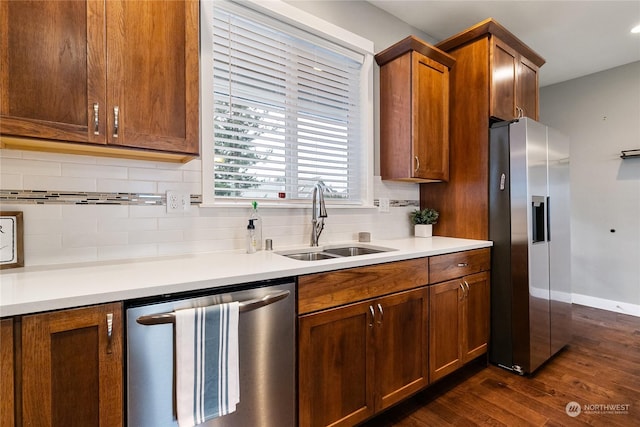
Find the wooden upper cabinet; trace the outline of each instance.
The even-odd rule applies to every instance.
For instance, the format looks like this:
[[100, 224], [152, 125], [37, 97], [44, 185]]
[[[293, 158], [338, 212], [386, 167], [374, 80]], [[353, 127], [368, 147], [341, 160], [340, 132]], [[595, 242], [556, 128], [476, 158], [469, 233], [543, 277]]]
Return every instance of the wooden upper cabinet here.
[[199, 26], [197, 1], [107, 1], [107, 30], [108, 134], [110, 144], [174, 152], [199, 153], [198, 105], [199, 77], [198, 60]]
[[[105, 147], [124, 147], [195, 156], [199, 154], [198, 84], [199, 8], [197, 1], [161, 1], [88, 0], [84, 1], [0, 1], [1, 69], [0, 131], [3, 147], [109, 155]], [[159, 160], [186, 161], [183, 155], [174, 158], [159, 156]], [[68, 143], [85, 143], [83, 148]], [[128, 150], [113, 150], [121, 155]], [[48, 145], [42, 141], [55, 141]]]
[[518, 54], [514, 49], [498, 40], [494, 37], [490, 46], [491, 52], [490, 56], [492, 61], [490, 69], [491, 78], [490, 105], [490, 116], [507, 120], [517, 117], [516, 82], [518, 63]]
[[[489, 60], [488, 67], [490, 83], [489, 116], [497, 119], [508, 120], [526, 116], [538, 120], [538, 73], [545, 60], [495, 20], [489, 18], [464, 31], [438, 43], [436, 47], [450, 53], [453, 57], [458, 58], [456, 52], [461, 51], [469, 44], [476, 43], [488, 38], [489, 42]], [[465, 62], [465, 66], [470, 67], [486, 68], [487, 64], [479, 61], [479, 57]], [[467, 98], [466, 102], [481, 102], [484, 100]]]
[[447, 54], [413, 36], [410, 36], [376, 55], [376, 60], [380, 68], [380, 169], [382, 179], [415, 182], [447, 181], [449, 177], [449, 72], [455, 61]]
[[22, 320], [22, 355], [21, 362], [22, 424], [26, 426], [104, 426], [117, 427], [123, 425], [123, 339], [122, 306], [120, 302], [88, 307], [24, 316]]
[[523, 117], [529, 117], [537, 121], [539, 112], [538, 105], [538, 74], [539, 68], [533, 63], [520, 54], [513, 48], [496, 37], [491, 36], [491, 56], [492, 60], [491, 69], [491, 106], [490, 116], [497, 118], [507, 120]]
[[492, 119], [510, 120], [522, 115], [538, 119], [538, 69], [545, 63], [544, 59], [493, 19], [487, 19], [435, 45], [455, 58], [456, 62], [450, 72], [450, 131], [449, 138], [450, 158], [448, 182], [420, 186], [420, 204], [422, 208], [430, 207], [440, 211], [440, 219], [434, 227], [434, 235], [487, 240], [489, 233], [489, 126]]
[[[1, 95], [0, 100], [0, 130], [2, 134], [76, 142], [106, 143], [105, 134], [106, 124], [105, 36], [104, 29], [105, 9], [104, 2], [86, 1], [1, 1], [0, 6], [0, 62]], [[98, 105], [98, 135], [95, 134], [93, 104]]]
[[528, 117], [538, 121], [539, 117], [539, 67], [523, 56], [519, 56], [517, 80], [517, 107], [521, 108], [520, 113], [522, 117]]

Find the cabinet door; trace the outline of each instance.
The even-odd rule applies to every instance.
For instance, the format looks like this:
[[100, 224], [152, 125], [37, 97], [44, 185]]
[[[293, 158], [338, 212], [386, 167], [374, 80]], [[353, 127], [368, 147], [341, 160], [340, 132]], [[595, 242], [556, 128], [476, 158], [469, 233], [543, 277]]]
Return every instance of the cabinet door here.
[[428, 385], [428, 308], [429, 291], [428, 287], [393, 295], [374, 301], [374, 308], [376, 312], [375, 335], [377, 349], [375, 359], [375, 378], [377, 398], [376, 411], [386, 408], [398, 402]]
[[522, 111], [522, 116], [528, 117], [538, 121], [539, 104], [538, 89], [538, 67], [530, 61], [519, 55], [518, 62], [517, 89], [517, 105]]
[[372, 381], [374, 345], [373, 338], [374, 307], [369, 301], [299, 317], [299, 422], [301, 427], [318, 426], [352, 426], [374, 414], [374, 398]]
[[515, 50], [494, 36], [492, 36], [491, 53], [491, 89], [490, 116], [505, 120], [510, 120], [517, 117], [516, 110], [517, 105], [516, 100], [517, 95], [516, 90], [517, 73], [519, 57]]
[[0, 321], [0, 396], [3, 396], [0, 400], [0, 427], [14, 427], [14, 364], [13, 319], [4, 319]]
[[489, 272], [484, 272], [464, 277], [463, 282], [468, 288], [465, 298], [464, 310], [464, 327], [465, 331], [463, 345], [463, 353], [464, 362], [470, 361], [476, 357], [486, 353], [489, 336], [490, 326], [490, 279]]
[[449, 71], [447, 67], [417, 52], [413, 52], [412, 78], [413, 90], [412, 110], [413, 134], [412, 144], [413, 150], [413, 158], [409, 161], [414, 162], [413, 177], [422, 179], [447, 181], [449, 176]]
[[174, 152], [199, 153], [198, 103], [199, 77], [198, 58], [199, 34], [197, 1], [121, 1], [107, 1], [107, 78], [109, 90], [108, 130], [110, 144]]
[[461, 280], [457, 279], [430, 286], [429, 338], [429, 352], [430, 356], [429, 363], [429, 377], [432, 382], [443, 377], [459, 368], [463, 363], [461, 354], [463, 311], [463, 301], [465, 293]]
[[[22, 416], [24, 425], [79, 427], [92, 426], [123, 426], [122, 313], [122, 304], [115, 303], [90, 307], [24, 316], [22, 322]], [[108, 320], [110, 315], [112, 320], [110, 328]]]
[[[9, 135], [82, 142], [105, 143], [106, 92], [105, 63], [104, 1], [89, 1], [1, 1], [0, 7], [0, 133]], [[98, 117], [96, 128], [95, 113]]]

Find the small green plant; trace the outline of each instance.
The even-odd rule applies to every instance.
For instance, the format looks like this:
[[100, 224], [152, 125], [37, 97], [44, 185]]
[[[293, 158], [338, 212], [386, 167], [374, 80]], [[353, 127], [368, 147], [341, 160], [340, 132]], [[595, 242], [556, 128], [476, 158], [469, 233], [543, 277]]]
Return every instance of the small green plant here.
[[430, 208], [423, 209], [417, 209], [410, 213], [410, 217], [411, 221], [414, 225], [419, 224], [435, 224], [439, 216], [439, 212], [434, 209]]

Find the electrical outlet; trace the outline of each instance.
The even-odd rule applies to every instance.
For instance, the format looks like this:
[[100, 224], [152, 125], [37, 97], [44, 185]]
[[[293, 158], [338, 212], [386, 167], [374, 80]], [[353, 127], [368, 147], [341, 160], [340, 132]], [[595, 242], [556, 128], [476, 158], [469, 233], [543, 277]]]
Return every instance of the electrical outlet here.
[[380, 198], [379, 201], [379, 212], [388, 213], [390, 208], [390, 203], [388, 198]]
[[182, 212], [182, 198], [179, 192], [173, 191], [166, 191], [166, 203], [167, 213], [175, 213]]
[[189, 193], [184, 193], [176, 191], [166, 191], [166, 201], [167, 213], [180, 213], [189, 211], [191, 203], [191, 197]]

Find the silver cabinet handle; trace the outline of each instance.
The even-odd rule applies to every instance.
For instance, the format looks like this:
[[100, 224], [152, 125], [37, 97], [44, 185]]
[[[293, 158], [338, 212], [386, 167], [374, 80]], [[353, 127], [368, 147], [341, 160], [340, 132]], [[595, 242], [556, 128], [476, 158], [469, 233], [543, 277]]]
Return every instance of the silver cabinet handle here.
[[107, 354], [111, 354], [112, 352], [113, 327], [113, 313], [108, 313], [107, 315], [106, 313], [107, 333]]
[[468, 265], [468, 263], [464, 262], [466, 263], [459, 263], [458, 262], [457, 267], [467, 267]]
[[119, 125], [119, 108], [118, 106], [114, 106], [114, 126], [113, 137], [116, 138], [118, 137]]
[[375, 313], [374, 309], [372, 305], [370, 305], [369, 308], [371, 315], [371, 322], [369, 323], [369, 327], [373, 327], [373, 324], [375, 320]]
[[377, 322], [379, 326], [380, 325], [384, 322], [383, 321], [384, 313], [381, 304], [377, 304], [377, 307], [380, 314], [379, 321]]
[[462, 295], [459, 298], [460, 301], [464, 299], [465, 298], [465, 294], [466, 292], [464, 286], [462, 282], [460, 282], [459, 285], [462, 291]]
[[93, 107], [94, 114], [93, 118], [94, 130], [94, 135], [99, 135], [99, 104], [94, 102]]
[[523, 118], [524, 116], [524, 110], [520, 107], [516, 107], [517, 118]]
[[465, 280], [463, 280], [463, 282], [466, 287], [466, 295], [468, 298], [468, 296], [470, 289], [468, 282]]
[[[242, 301], [239, 304], [239, 311], [240, 313], [251, 311], [271, 304], [288, 297], [291, 292], [287, 290], [272, 293], [260, 298]], [[136, 319], [137, 323], [144, 325], [152, 325], [174, 323], [175, 321], [175, 312], [169, 312], [167, 313], [160, 313], [152, 315], [142, 316]]]
[[419, 172], [418, 171], [420, 168], [420, 162], [418, 156], [414, 156], [415, 160], [415, 172]]

